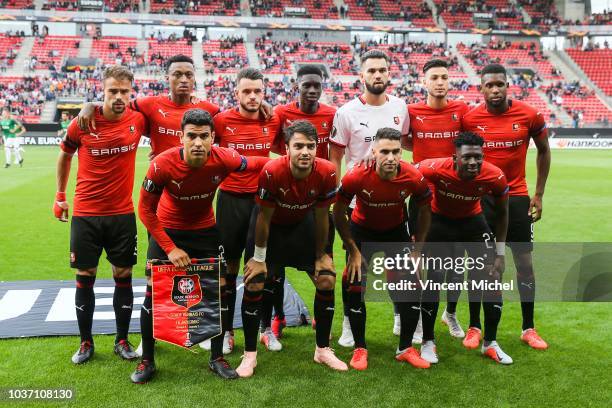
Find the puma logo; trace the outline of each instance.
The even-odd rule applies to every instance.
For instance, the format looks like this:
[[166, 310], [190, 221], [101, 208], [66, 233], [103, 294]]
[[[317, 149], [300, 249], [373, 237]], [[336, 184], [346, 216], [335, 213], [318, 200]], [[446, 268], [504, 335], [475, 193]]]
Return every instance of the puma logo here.
[[428, 310], [422, 307], [421, 306], [421, 311], [425, 312], [426, 313], [430, 316], [432, 316], [432, 314], [433, 310]]
[[369, 128], [369, 122], [364, 122], [366, 123], [360, 122], [359, 124], [367, 128]]
[[274, 290], [266, 288], [264, 288], [263, 291], [269, 293], [274, 293]]
[[94, 137], [97, 139], [95, 140], [99, 140], [99, 133], [95, 133], [91, 132], [89, 134]]
[[225, 128], [233, 134], [235, 134], [235, 130], [238, 128], [233, 128], [225, 126], [227, 127]]
[[425, 119], [427, 118], [425, 117], [416, 116], [416, 119], [420, 121], [423, 125]]
[[159, 168], [157, 164], [155, 163], [157, 162], [153, 162], [154, 170], [155, 174]]
[[444, 180], [440, 180], [440, 184], [441, 183], [447, 188], [449, 187], [451, 183]]
[[350, 310], [349, 308], [350, 312], [355, 313], [362, 314], [362, 312], [361, 308], [357, 309], [350, 308]]
[[283, 196], [286, 196], [286, 193], [290, 190], [288, 189], [284, 189], [279, 187], [279, 189], [283, 194]]
[[488, 126], [476, 126], [478, 130], [479, 128], [479, 130], [484, 133], [487, 127]]
[[271, 174], [266, 170], [265, 169], [265, 173], [267, 177], [267, 178], [271, 178]]
[[251, 316], [258, 316], [258, 312], [256, 311], [250, 312], [252, 311], [245, 310], [245, 314]]
[[129, 305], [121, 305], [122, 310], [123, 309], [127, 309], [131, 310], [133, 305], [131, 304]]
[[181, 189], [181, 185], [182, 185], [184, 181], [176, 182], [178, 181], [172, 180], [170, 181], [175, 184], [179, 190]]
[[529, 283], [522, 282], [520, 283], [523, 287], [524, 286], [532, 290], [533, 290], [533, 282]]
[[421, 308], [417, 306], [412, 306], [411, 308], [414, 310], [420, 310]]
[[362, 189], [362, 192], [365, 194], [371, 199], [371, 196], [374, 190], [368, 191], [364, 189]]
[[75, 308], [81, 311], [81, 312], [85, 312], [84, 311], [85, 304], [84, 304], [80, 306], [75, 305]]
[[227, 307], [224, 308], [222, 307], [219, 309], [223, 312], [229, 311], [229, 308]]
[[335, 307], [326, 307], [326, 309], [324, 310], [329, 311], [335, 311]]
[[147, 314], [151, 314], [151, 308], [147, 309], [143, 304], [141, 307]]
[[161, 108], [157, 110], [159, 111], [158, 112], [165, 118], [171, 113], [169, 112], [164, 112]]
[[498, 310], [502, 310], [502, 306], [500, 305], [494, 305], [494, 307], [500, 309]]

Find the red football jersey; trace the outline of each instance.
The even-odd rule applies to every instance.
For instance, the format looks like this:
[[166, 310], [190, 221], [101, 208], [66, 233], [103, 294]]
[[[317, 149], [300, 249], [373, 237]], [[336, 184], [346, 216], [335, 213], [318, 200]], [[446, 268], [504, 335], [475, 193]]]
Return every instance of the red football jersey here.
[[[215, 143], [222, 147], [228, 147], [234, 149], [244, 156], [260, 156], [269, 157], [271, 147], [280, 126], [279, 118], [275, 114], [270, 120], [250, 119], [246, 118], [240, 114], [238, 107], [221, 113], [214, 118], [215, 130]], [[250, 171], [230, 175], [221, 185], [221, 190], [237, 193], [257, 193], [257, 187], [258, 173]]]
[[303, 219], [312, 207], [328, 207], [336, 200], [336, 169], [334, 164], [324, 159], [315, 158], [313, 169], [309, 176], [301, 180], [295, 179], [291, 173], [289, 157], [285, 155], [269, 162], [265, 165], [259, 176], [258, 193], [256, 200], [258, 204], [275, 209], [271, 222], [275, 224], [295, 224]]
[[131, 108], [144, 114], [147, 120], [149, 121], [151, 146], [153, 153], [157, 155], [170, 148], [181, 145], [180, 138], [182, 134], [181, 127], [181, 122], [184, 114], [187, 110], [199, 108], [207, 111], [213, 116], [217, 114], [220, 110], [218, 106], [207, 101], [200, 101], [196, 103], [189, 103], [182, 105], [178, 105], [173, 102], [169, 95], [160, 95], [137, 98], [130, 103]]
[[526, 156], [530, 138], [547, 138], [546, 126], [543, 115], [531, 106], [521, 101], [509, 100], [509, 109], [502, 114], [496, 115], [488, 112], [485, 104], [481, 104], [472, 110], [463, 117], [462, 126], [464, 130], [475, 132], [486, 140], [483, 147], [486, 160], [502, 169], [508, 180], [510, 188], [510, 195], [516, 196], [521, 195], [529, 195], [525, 176]]
[[462, 180], [457, 176], [452, 157], [446, 158], [430, 159], [420, 162], [416, 166], [434, 189], [434, 196], [432, 204], [432, 212], [456, 219], [470, 217], [482, 213], [480, 202], [482, 196], [490, 194], [496, 197], [502, 197], [507, 195], [509, 189], [505, 175], [498, 167], [486, 161], [483, 162], [480, 174], [472, 180]]
[[136, 153], [141, 136], [147, 133], [147, 123], [143, 115], [127, 108], [119, 121], [110, 121], [104, 118], [101, 106], [94, 113], [97, 130], [93, 132], [80, 130], [75, 119], [69, 124], [65, 137], [60, 146], [65, 153], [74, 154], [78, 149], [78, 164], [76, 190], [74, 198], [73, 210], [74, 216], [107, 216], [133, 213], [132, 193], [134, 180]]
[[162, 248], [167, 252], [173, 249], [174, 245], [162, 228], [167, 228], [183, 230], [189, 230], [209, 228], [215, 225], [215, 218], [212, 206], [215, 193], [221, 183], [230, 173], [243, 171], [250, 167], [261, 170], [268, 158], [251, 158], [247, 164], [247, 159], [234, 150], [213, 146], [207, 162], [200, 168], [192, 168], [185, 162], [182, 147], [178, 147], [167, 150], [155, 158], [150, 165], [141, 189], [139, 207], [140, 218]]
[[413, 162], [416, 163], [426, 159], [445, 157], [452, 156], [455, 151], [453, 141], [458, 135], [461, 130], [461, 118], [469, 111], [469, 107], [463, 102], [455, 101], [449, 101], [446, 107], [439, 109], [435, 109], [430, 107], [424, 102], [415, 103], [408, 105], [408, 111], [410, 118], [410, 131], [413, 150]]
[[420, 207], [431, 201], [431, 192], [426, 181], [421, 173], [413, 165], [400, 160], [399, 172], [393, 180], [383, 180], [377, 173], [374, 165], [367, 168], [363, 166], [353, 167], [342, 179], [338, 198], [348, 205], [356, 195], [356, 204], [351, 216], [352, 221], [366, 228], [379, 231], [391, 230], [406, 221], [405, 206], [405, 201], [410, 195], [414, 195]]
[[336, 112], [336, 108], [322, 103], [320, 103], [317, 111], [313, 114], [308, 114], [301, 111], [299, 107], [299, 102], [296, 101], [285, 105], [280, 105], [276, 106], [274, 111], [279, 118], [282, 129], [280, 130], [275, 143], [278, 147], [280, 152], [285, 152], [285, 143], [283, 134], [284, 129], [292, 124], [295, 120], [307, 120], [316, 128], [318, 136], [316, 156], [328, 160], [329, 158], [329, 137], [333, 124], [333, 120]]

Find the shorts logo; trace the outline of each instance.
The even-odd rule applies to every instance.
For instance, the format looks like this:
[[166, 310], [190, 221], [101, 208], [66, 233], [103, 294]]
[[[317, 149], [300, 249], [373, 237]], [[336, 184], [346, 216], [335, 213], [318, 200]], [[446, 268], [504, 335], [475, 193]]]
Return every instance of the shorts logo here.
[[395, 124], [398, 125], [400, 124], [400, 120], [399, 116], [395, 116], [393, 119]]
[[520, 124], [518, 123], [513, 123], [512, 126], [512, 130], [515, 131], [519, 131], [520, 129]]
[[314, 197], [316, 195], [316, 191], [313, 189], [311, 189], [308, 194], [309, 194], [309, 197]]
[[74, 263], [76, 261], [76, 257], [74, 252], [70, 252], [70, 262]]
[[448, 188], [451, 184], [451, 183], [444, 180], [439, 180], [441, 184], [443, 184], [445, 188]]
[[404, 199], [406, 198], [408, 194], [406, 190], [402, 190], [401, 192], [400, 190], [399, 196], [400, 194], [400, 198]]
[[185, 276], [174, 276], [173, 283], [173, 288], [171, 297], [174, 304], [187, 308], [189, 308], [201, 302], [203, 296], [200, 282], [199, 275], [189, 275]]

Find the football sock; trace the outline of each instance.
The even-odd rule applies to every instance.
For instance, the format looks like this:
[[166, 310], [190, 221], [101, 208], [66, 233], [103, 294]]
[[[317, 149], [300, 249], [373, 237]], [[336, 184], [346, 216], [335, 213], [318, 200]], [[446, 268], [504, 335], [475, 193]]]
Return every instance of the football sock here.
[[535, 290], [536, 286], [535, 281], [535, 277], [533, 273], [533, 266], [526, 267], [528, 268], [522, 267], [518, 268], [517, 279], [521, 303], [522, 319], [523, 319], [522, 328], [524, 330], [534, 327], [534, 306]]
[[484, 317], [485, 321], [484, 340], [487, 341], [492, 341], [496, 340], [497, 329], [501, 319], [502, 309], [502, 301], [496, 302], [483, 302]]
[[122, 278], [114, 277], [115, 285], [113, 300], [113, 306], [115, 314], [117, 333], [115, 342], [122, 340], [127, 340], [133, 305], [132, 275], [128, 277]]
[[252, 351], [256, 351], [257, 347], [258, 328], [260, 324], [260, 312], [262, 300], [262, 291], [252, 291], [248, 290], [245, 284], [242, 303], [241, 307], [241, 311], [245, 341], [245, 351], [251, 352]]
[[75, 305], [79, 330], [81, 337], [81, 341], [93, 341], [92, 334], [92, 329], [93, 315], [95, 307], [95, 294], [93, 289], [96, 278], [96, 276], [76, 275], [76, 282]]
[[236, 294], [237, 290], [236, 285], [237, 275], [226, 274], [226, 291], [228, 310], [228, 320], [226, 328], [227, 331], [233, 331], [233, 323], [235, 314]]
[[280, 268], [276, 272], [277, 274], [274, 280], [274, 300], [273, 305], [274, 311], [274, 315], [280, 319], [284, 319], [285, 316], [284, 311], [284, 290], [285, 276], [285, 272], [284, 268]]
[[271, 326], [272, 311], [273, 307], [275, 292], [275, 286], [274, 277], [267, 277], [265, 281], [264, 286], [261, 305], [261, 323], [260, 323], [262, 333], [267, 328]]
[[365, 339], [366, 323], [366, 306], [362, 299], [362, 292], [365, 288], [361, 282], [356, 282], [348, 287], [348, 297], [349, 313], [348, 315], [355, 344], [355, 348], [367, 348]]
[[[341, 289], [343, 308], [343, 313], [345, 317], [349, 317], [349, 310], [350, 306], [349, 305], [348, 292], [349, 284], [348, 277], [347, 272], [348, 274], [347, 268], [345, 267], [342, 278], [342, 291]], [[345, 260], [349, 259], [345, 256]]]
[[401, 327], [398, 350], [404, 350], [412, 346], [412, 339], [418, 323], [419, 317], [421, 313], [419, 303], [415, 302], [395, 302], [400, 316]]
[[331, 332], [331, 326], [333, 321], [335, 297], [334, 290], [323, 290], [317, 288], [314, 301], [314, 313], [316, 321], [316, 343], [318, 347], [329, 347], [329, 336]]
[[153, 335], [152, 304], [152, 287], [148, 284], [146, 288], [145, 299], [141, 308], [140, 319], [142, 346], [142, 359], [154, 362], [154, 340]]

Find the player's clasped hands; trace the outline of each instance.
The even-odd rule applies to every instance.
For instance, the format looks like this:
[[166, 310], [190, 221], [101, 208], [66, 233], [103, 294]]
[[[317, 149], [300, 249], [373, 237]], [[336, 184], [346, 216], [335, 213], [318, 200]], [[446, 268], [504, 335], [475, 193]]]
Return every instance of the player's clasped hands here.
[[244, 275], [243, 279], [245, 284], [250, 282], [252, 279], [258, 275], [263, 274], [264, 278], [266, 277], [267, 271], [266, 263], [257, 261], [252, 257], [244, 266], [243, 275]]
[[188, 266], [191, 262], [191, 258], [189, 256], [186, 252], [179, 248], [175, 248], [168, 253], [168, 258], [174, 266], [179, 267], [184, 267]]

